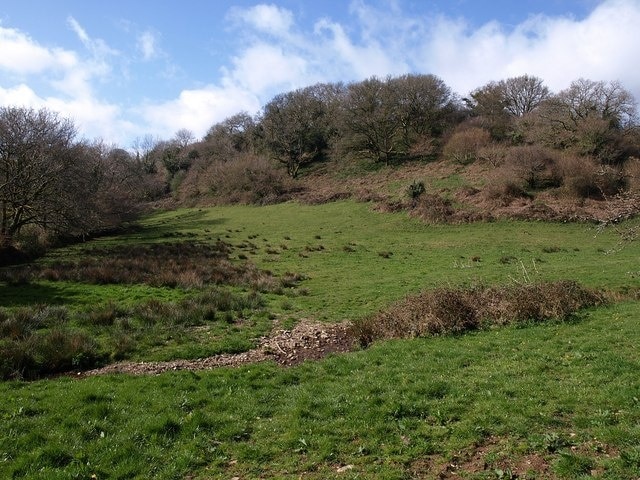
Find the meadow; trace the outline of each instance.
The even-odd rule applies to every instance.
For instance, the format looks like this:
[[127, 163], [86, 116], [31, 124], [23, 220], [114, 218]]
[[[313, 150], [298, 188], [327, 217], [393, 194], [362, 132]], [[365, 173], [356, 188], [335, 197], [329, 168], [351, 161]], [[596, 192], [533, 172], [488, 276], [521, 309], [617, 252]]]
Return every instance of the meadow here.
[[[81, 335], [94, 357], [75, 355], [70, 364], [165, 360], [247, 351], [276, 324], [288, 328], [304, 320], [334, 323], [367, 319], [410, 294], [440, 288], [523, 285], [549, 281], [574, 281], [587, 288], [608, 291], [608, 304], [581, 310], [566, 320], [485, 328], [462, 334], [379, 341], [355, 351], [285, 368], [270, 362], [206, 371], [166, 373], [154, 376], [111, 375], [86, 377], [73, 375], [1, 382], [0, 476], [4, 478], [499, 478], [632, 478], [640, 476], [640, 384], [638, 380], [638, 264], [638, 242], [622, 245], [614, 229], [599, 230], [596, 224], [502, 221], [455, 225], [427, 225], [402, 213], [379, 213], [370, 204], [345, 201], [316, 205], [289, 203], [262, 207], [242, 206], [184, 209], [152, 214], [126, 233], [55, 250], [27, 270], [20, 267], [5, 269], [0, 295], [4, 334], [26, 339], [58, 329]], [[156, 260], [138, 264], [127, 279], [114, 278], [132, 255]], [[32, 331], [15, 333], [9, 328], [15, 318], [31, 318]]]

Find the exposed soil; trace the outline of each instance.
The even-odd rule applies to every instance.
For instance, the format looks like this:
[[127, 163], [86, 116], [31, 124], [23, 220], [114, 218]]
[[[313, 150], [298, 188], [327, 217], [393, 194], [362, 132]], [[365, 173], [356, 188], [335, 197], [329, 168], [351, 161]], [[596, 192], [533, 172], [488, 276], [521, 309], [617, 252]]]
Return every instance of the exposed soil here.
[[237, 354], [225, 354], [193, 360], [178, 360], [162, 362], [121, 362], [81, 373], [80, 377], [117, 373], [122, 373], [138, 375], [148, 374], [152, 375], [170, 371], [187, 370], [191, 371], [206, 370], [226, 366], [238, 366], [250, 363], [266, 361], [274, 361], [280, 365], [287, 366], [295, 365], [308, 360], [316, 360], [324, 357], [328, 354], [346, 352], [354, 349], [354, 339], [348, 332], [349, 325], [345, 323], [331, 325], [304, 321], [296, 325], [292, 330], [276, 329], [269, 336], [261, 338], [257, 348], [249, 351]]
[[511, 455], [505, 450], [499, 438], [491, 437], [481, 444], [460, 452], [449, 459], [444, 461], [441, 457], [427, 457], [414, 461], [409, 469], [414, 478], [424, 478], [447, 479], [466, 478], [467, 475], [485, 472], [493, 478], [515, 479], [536, 478], [553, 479], [557, 478], [551, 470], [550, 460], [544, 456], [536, 453], [530, 453], [523, 455]]

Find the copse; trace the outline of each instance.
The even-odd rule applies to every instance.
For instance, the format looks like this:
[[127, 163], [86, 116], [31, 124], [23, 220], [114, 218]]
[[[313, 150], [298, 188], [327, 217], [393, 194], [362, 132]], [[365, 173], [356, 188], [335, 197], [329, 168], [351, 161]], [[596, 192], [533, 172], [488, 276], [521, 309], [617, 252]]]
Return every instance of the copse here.
[[346, 151], [388, 164], [395, 158], [411, 156], [412, 153], [425, 154], [433, 153], [414, 147], [429, 145], [458, 120], [461, 107], [447, 85], [436, 76], [412, 74], [383, 80], [374, 77], [349, 85], [346, 98], [342, 108], [343, 116], [341, 135]]
[[56, 237], [72, 235], [83, 235], [115, 226], [135, 213], [137, 201], [136, 190], [140, 173], [126, 151], [107, 147], [99, 143], [76, 142], [76, 129], [72, 121], [46, 109], [37, 110], [20, 107], [0, 107], [0, 250], [14, 247], [21, 235]]
[[341, 95], [341, 85], [318, 84], [313, 86], [278, 95], [265, 106], [259, 122], [261, 137], [265, 152], [274, 159], [286, 166], [287, 172], [293, 179], [297, 176], [301, 166], [316, 161], [324, 155], [329, 146], [332, 135], [336, 132], [334, 102]]

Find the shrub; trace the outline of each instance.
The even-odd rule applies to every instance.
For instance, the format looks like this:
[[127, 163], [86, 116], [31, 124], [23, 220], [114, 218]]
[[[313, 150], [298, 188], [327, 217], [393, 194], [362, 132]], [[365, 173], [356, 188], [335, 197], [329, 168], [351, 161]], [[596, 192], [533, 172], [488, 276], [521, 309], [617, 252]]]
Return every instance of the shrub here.
[[437, 195], [431, 194], [423, 194], [413, 203], [411, 213], [414, 216], [426, 222], [435, 223], [446, 222], [455, 212], [451, 201]]
[[201, 197], [210, 199], [217, 203], [231, 204], [238, 203], [264, 205], [288, 200], [295, 189], [292, 180], [281, 170], [277, 168], [267, 159], [253, 155], [240, 155], [228, 161], [219, 160], [201, 164], [199, 168], [192, 168], [188, 173], [179, 192], [179, 199], [185, 201]]
[[560, 186], [562, 181], [557, 169], [556, 165], [558, 154], [552, 149], [534, 145], [526, 145], [512, 147], [507, 151], [504, 164], [513, 174], [515, 178], [522, 182], [529, 189], [542, 189]]
[[449, 334], [458, 334], [484, 326], [547, 320], [552, 319], [565, 320], [582, 308], [599, 304], [605, 301], [603, 295], [585, 288], [573, 281], [561, 281], [548, 283], [502, 286], [504, 287], [480, 287], [465, 289], [436, 289], [409, 296], [385, 310], [355, 322], [349, 331], [364, 347], [377, 339], [396, 338]]
[[623, 169], [624, 177], [626, 181], [628, 187], [630, 191], [636, 192], [640, 191], [640, 158], [635, 157], [631, 157], [625, 164]]
[[407, 193], [408, 197], [412, 200], [417, 200], [421, 195], [425, 193], [426, 189], [423, 181], [413, 181], [407, 188]]
[[491, 136], [488, 130], [476, 126], [468, 127], [455, 131], [445, 145], [443, 151], [445, 158], [465, 165], [471, 163], [477, 159], [480, 150], [491, 142]]
[[600, 199], [618, 194], [627, 187], [627, 182], [628, 178], [620, 167], [601, 165], [594, 159], [587, 157], [579, 157], [570, 155], [566, 155], [560, 159], [559, 166], [565, 188], [569, 194], [579, 198], [585, 198]]
[[62, 328], [56, 328], [45, 332], [34, 333], [26, 338], [0, 341], [0, 377], [4, 379], [14, 378], [19, 379], [23, 378], [30, 379], [76, 369], [82, 370], [94, 367], [100, 364], [105, 357], [99, 351], [96, 343], [85, 334]]

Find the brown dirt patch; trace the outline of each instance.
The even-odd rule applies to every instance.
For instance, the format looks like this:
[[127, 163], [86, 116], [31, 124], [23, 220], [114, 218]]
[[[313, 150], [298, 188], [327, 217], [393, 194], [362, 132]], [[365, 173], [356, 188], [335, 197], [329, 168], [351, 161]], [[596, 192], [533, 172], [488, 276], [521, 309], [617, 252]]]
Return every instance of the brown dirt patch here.
[[152, 375], [170, 371], [186, 370], [190, 371], [207, 370], [220, 367], [231, 366], [238, 366], [246, 364], [267, 361], [274, 361], [282, 366], [289, 366], [298, 364], [308, 360], [318, 360], [332, 353], [348, 352], [354, 348], [353, 338], [349, 335], [347, 323], [329, 325], [307, 321], [303, 321], [290, 330], [280, 329], [274, 330], [271, 335], [261, 338], [257, 348], [249, 351], [237, 354], [225, 354], [193, 360], [177, 360], [161, 362], [120, 362], [79, 374], [79, 377], [118, 373], [122, 373], [138, 375]]
[[531, 453], [524, 455], [511, 455], [505, 442], [496, 437], [491, 437], [481, 444], [458, 453], [447, 460], [437, 456], [432, 456], [417, 460], [410, 467], [411, 478], [420, 478], [449, 479], [466, 478], [470, 475], [481, 474], [494, 474], [496, 478], [513, 479], [536, 478], [553, 480], [557, 478], [551, 470], [551, 465], [548, 459], [536, 453]]

